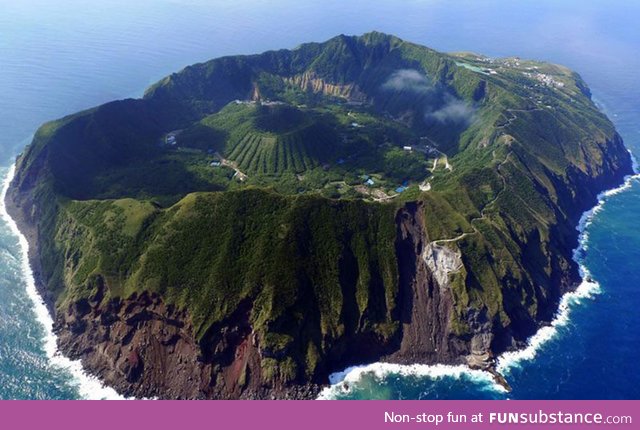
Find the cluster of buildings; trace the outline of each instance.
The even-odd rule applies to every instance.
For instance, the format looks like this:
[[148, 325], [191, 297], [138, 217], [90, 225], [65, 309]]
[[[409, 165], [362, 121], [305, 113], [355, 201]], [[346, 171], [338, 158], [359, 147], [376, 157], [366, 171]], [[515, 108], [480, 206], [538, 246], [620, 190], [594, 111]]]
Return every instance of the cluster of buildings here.
[[538, 81], [544, 85], [552, 87], [563, 88], [565, 84], [559, 81], [548, 75], [541, 73], [537, 73], [523, 72], [523, 75], [529, 78], [532, 78]]
[[253, 105], [272, 106], [285, 105], [286, 103], [281, 101], [263, 100], [264, 99], [252, 100], [243, 100], [237, 99], [232, 102], [238, 105]]
[[[375, 181], [374, 178], [373, 178], [368, 175], [364, 175], [361, 177], [363, 180], [363, 184], [368, 186], [371, 187], [375, 185]], [[403, 192], [407, 189], [409, 185], [408, 181], [404, 181], [401, 186], [397, 187], [394, 191], [399, 194]]]

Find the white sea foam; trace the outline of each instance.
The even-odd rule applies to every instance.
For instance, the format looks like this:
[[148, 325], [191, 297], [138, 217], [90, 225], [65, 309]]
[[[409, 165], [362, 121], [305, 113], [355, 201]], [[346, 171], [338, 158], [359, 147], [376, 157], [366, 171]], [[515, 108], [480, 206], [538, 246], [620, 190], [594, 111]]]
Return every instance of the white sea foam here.
[[5, 205], [5, 198], [9, 185], [15, 174], [15, 165], [12, 165], [6, 175], [0, 195], [0, 218], [5, 221], [14, 235], [18, 238], [21, 264], [27, 293], [34, 305], [34, 311], [38, 320], [44, 328], [46, 334], [42, 340], [45, 353], [53, 366], [66, 370], [73, 376], [73, 381], [82, 397], [86, 399], [124, 399], [116, 391], [103, 385], [98, 379], [86, 373], [79, 360], [72, 360], [66, 357], [58, 350], [55, 335], [53, 331], [53, 320], [42, 298], [37, 291], [33, 274], [28, 258], [28, 243], [25, 237], [19, 230], [17, 225], [7, 212]]
[[[573, 258], [578, 264], [582, 281], [576, 290], [565, 294], [561, 299], [555, 317], [549, 325], [542, 328], [528, 340], [527, 345], [524, 349], [504, 353], [497, 359], [497, 370], [501, 373], [506, 373], [512, 368], [520, 366], [523, 361], [534, 359], [545, 343], [554, 338], [558, 332], [558, 328], [568, 324], [571, 309], [587, 300], [592, 299], [601, 292], [600, 285], [593, 280], [590, 273], [583, 263], [583, 256], [588, 248], [589, 235], [587, 229], [597, 213], [601, 211], [607, 199], [630, 188], [634, 181], [640, 180], [640, 176], [637, 161], [632, 155], [634, 174], [625, 178], [624, 183], [619, 187], [604, 192], [598, 195], [598, 202], [596, 206], [582, 214], [577, 229], [580, 233], [578, 246], [573, 252]], [[379, 379], [383, 379], [391, 374], [403, 376], [415, 376], [429, 378], [433, 380], [441, 379], [446, 377], [458, 379], [464, 376], [477, 383], [482, 384], [495, 390], [504, 392], [506, 390], [494, 381], [493, 375], [484, 371], [471, 369], [466, 366], [428, 365], [415, 364], [411, 365], [402, 365], [387, 363], [375, 363], [366, 365], [350, 367], [342, 371], [331, 374], [329, 380], [331, 385], [322, 390], [318, 398], [322, 400], [335, 399], [341, 395], [348, 394], [365, 376], [369, 375]]]
[[505, 352], [497, 359], [497, 371], [500, 373], [507, 373], [511, 367], [519, 367], [523, 361], [531, 360], [535, 358], [543, 345], [557, 335], [559, 327], [566, 326], [569, 322], [569, 318], [572, 307], [580, 304], [587, 299], [591, 299], [601, 291], [598, 283], [591, 280], [588, 270], [581, 264], [580, 271], [583, 277], [583, 281], [576, 290], [565, 294], [560, 301], [556, 314], [550, 325], [541, 328], [529, 339], [525, 348], [520, 350]]
[[583, 213], [576, 228], [580, 232], [578, 246], [573, 252], [573, 259], [578, 265], [582, 281], [576, 290], [565, 294], [561, 299], [555, 317], [548, 326], [543, 327], [529, 339], [525, 348], [521, 350], [506, 352], [499, 357], [497, 363], [497, 370], [501, 373], [507, 373], [511, 367], [519, 367], [523, 361], [534, 359], [543, 345], [557, 335], [559, 327], [566, 326], [569, 322], [570, 313], [572, 308], [581, 304], [586, 300], [592, 299], [601, 292], [600, 286], [592, 277], [590, 272], [584, 264], [584, 255], [588, 249], [589, 236], [587, 228], [592, 222], [595, 216], [603, 209], [607, 199], [628, 190], [640, 177], [636, 160], [632, 155], [634, 174], [626, 177], [623, 184], [619, 187], [602, 192], [597, 198], [598, 202], [593, 208]]
[[340, 372], [333, 373], [329, 376], [330, 386], [323, 389], [318, 398], [320, 400], [328, 400], [337, 398], [340, 394], [346, 394], [360, 383], [367, 375], [380, 381], [390, 375], [423, 377], [435, 380], [446, 378], [459, 379], [465, 377], [477, 383], [498, 391], [506, 391], [503, 387], [495, 383], [493, 377], [490, 373], [479, 370], [474, 370], [462, 365], [455, 366], [438, 364], [434, 365], [415, 364], [405, 365], [378, 362], [366, 365], [350, 367]]

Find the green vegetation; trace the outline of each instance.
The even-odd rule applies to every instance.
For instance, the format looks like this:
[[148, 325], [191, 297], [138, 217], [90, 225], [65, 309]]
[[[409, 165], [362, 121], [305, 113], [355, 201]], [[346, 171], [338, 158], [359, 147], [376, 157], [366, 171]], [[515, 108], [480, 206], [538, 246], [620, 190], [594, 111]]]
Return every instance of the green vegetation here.
[[[63, 306], [104, 294], [103, 300], [118, 297], [126, 297], [143, 290], [160, 293], [168, 303], [190, 310], [198, 339], [202, 338], [213, 324], [230, 317], [242, 301], [250, 299], [253, 304], [250, 321], [255, 332], [261, 335], [263, 347], [276, 351], [301, 349], [293, 354], [300, 360], [316, 362], [325, 359], [332, 345], [324, 337], [348, 337], [371, 334], [384, 342], [397, 332], [398, 326], [393, 317], [398, 286], [394, 246], [395, 230], [393, 206], [367, 203], [360, 200], [334, 202], [328, 206], [322, 197], [289, 197], [257, 189], [247, 189], [233, 192], [190, 194], [169, 209], [162, 210], [149, 203], [133, 200], [75, 201], [67, 203], [58, 222], [57, 254], [69, 256], [64, 273], [65, 288], [58, 305]], [[105, 282], [106, 291], [99, 292], [100, 278]], [[344, 308], [350, 308], [354, 313], [344, 314]]]
[[[29, 196], [37, 208], [43, 278], [61, 308], [82, 299], [104, 301], [145, 291], [157, 292], [168, 302], [188, 311], [200, 342], [216, 324], [225, 324], [242, 302], [251, 302], [249, 323], [270, 355], [261, 362], [266, 379], [312, 379], [325, 374], [329, 365], [368, 353], [357, 343], [387, 345], [398, 337], [399, 276], [396, 249], [396, 211], [408, 201], [422, 200], [427, 237], [460, 251], [464, 267], [449, 277], [454, 308], [448, 331], [466, 341], [478, 330], [469, 318], [473, 311], [483, 311], [494, 332], [509, 331], [521, 339], [552, 307], [560, 292], [576, 276], [570, 253], [575, 243], [574, 222], [600, 189], [629, 169], [629, 158], [611, 123], [590, 101], [588, 89], [578, 75], [560, 66], [514, 59], [493, 60], [471, 54], [446, 55], [377, 32], [358, 37], [340, 36], [321, 44], [306, 44], [294, 50], [224, 58], [188, 67], [151, 87], [143, 99], [112, 103], [43, 125], [20, 159], [14, 187]], [[105, 285], [104, 298], [97, 293]]]

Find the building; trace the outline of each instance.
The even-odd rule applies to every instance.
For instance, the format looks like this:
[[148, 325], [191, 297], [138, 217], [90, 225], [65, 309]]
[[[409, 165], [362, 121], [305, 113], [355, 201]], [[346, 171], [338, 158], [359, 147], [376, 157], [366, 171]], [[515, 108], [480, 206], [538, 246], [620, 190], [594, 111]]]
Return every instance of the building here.
[[411, 152], [412, 150], [412, 146], [403, 146], [403, 150]]
[[169, 145], [176, 145], [177, 143], [177, 136], [183, 131], [181, 130], [174, 130], [166, 134], [165, 139], [165, 143]]
[[374, 180], [370, 178], [365, 181], [365, 184], [369, 186], [372, 186], [376, 183], [373, 181]]

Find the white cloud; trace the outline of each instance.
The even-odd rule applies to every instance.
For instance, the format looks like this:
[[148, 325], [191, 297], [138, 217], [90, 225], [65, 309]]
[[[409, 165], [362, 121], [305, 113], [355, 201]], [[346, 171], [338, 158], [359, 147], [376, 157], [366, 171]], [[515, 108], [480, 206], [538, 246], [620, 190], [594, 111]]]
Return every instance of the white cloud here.
[[427, 77], [416, 70], [412, 69], [402, 69], [393, 73], [382, 86], [383, 89], [401, 91], [403, 90], [421, 93], [432, 91], [433, 87], [428, 80]]
[[433, 119], [441, 123], [455, 123], [460, 124], [462, 123], [467, 124], [472, 123], [475, 112], [473, 107], [463, 100], [459, 99], [447, 94], [445, 97], [445, 104], [439, 108], [426, 114], [426, 119]]

